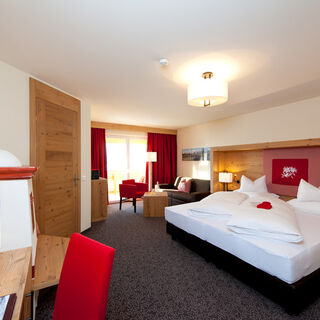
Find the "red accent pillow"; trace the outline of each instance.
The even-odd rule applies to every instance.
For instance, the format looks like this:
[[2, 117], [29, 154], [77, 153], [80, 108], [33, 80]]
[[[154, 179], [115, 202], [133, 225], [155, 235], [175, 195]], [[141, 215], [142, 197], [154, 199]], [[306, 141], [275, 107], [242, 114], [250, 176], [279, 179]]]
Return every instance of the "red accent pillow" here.
[[272, 207], [271, 203], [267, 201], [265, 201], [257, 205], [257, 208], [263, 209], [270, 210]]
[[190, 193], [191, 187], [191, 179], [186, 180], [188, 179], [182, 178], [178, 186], [178, 190], [183, 192]]

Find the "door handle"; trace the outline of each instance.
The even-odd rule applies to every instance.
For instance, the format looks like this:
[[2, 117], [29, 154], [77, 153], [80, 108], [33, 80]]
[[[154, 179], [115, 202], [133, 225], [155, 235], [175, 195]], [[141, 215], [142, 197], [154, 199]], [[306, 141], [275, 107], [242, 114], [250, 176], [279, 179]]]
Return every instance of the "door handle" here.
[[77, 188], [78, 182], [80, 179], [80, 177], [79, 179], [77, 173], [75, 173], [74, 177], [73, 181], [74, 179], [74, 184]]

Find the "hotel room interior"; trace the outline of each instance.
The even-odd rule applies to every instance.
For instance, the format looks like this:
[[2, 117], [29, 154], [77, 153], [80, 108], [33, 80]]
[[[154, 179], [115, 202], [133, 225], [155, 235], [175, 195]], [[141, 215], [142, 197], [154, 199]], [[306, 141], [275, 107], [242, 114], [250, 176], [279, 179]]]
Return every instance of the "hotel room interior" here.
[[119, 1], [80, 1], [0, 0], [0, 319], [109, 320], [145, 319], [320, 319], [320, 124], [320, 1], [279, 0]]

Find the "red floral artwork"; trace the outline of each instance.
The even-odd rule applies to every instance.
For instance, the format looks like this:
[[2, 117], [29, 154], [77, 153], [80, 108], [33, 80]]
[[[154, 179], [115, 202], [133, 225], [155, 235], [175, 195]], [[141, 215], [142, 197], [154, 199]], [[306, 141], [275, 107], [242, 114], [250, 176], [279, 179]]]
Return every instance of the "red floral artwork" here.
[[287, 185], [298, 186], [301, 179], [308, 181], [308, 159], [272, 159], [272, 183], [275, 184]]

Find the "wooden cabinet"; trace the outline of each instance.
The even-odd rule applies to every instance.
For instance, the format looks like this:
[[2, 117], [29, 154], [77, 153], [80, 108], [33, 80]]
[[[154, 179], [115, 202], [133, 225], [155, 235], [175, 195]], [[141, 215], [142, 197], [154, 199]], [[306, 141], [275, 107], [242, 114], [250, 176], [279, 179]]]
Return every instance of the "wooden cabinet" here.
[[93, 222], [98, 221], [105, 220], [107, 216], [107, 199], [108, 187], [108, 183], [107, 179], [100, 178], [99, 180], [91, 180], [91, 221]]

